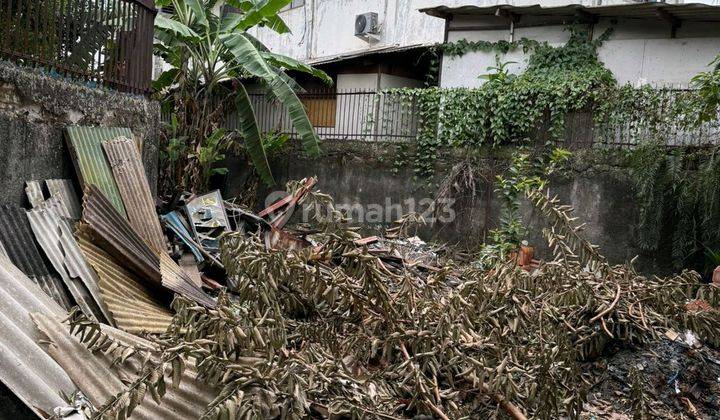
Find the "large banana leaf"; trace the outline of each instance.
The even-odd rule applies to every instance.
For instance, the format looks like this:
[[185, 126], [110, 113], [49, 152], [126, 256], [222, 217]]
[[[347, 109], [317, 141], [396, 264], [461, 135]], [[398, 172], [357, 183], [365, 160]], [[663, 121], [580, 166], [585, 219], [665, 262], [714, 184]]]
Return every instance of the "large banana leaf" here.
[[166, 17], [162, 14], [158, 14], [155, 19], [155, 28], [164, 31], [169, 31], [175, 34], [183, 37], [194, 38], [198, 38], [199, 36], [197, 33], [187, 26], [180, 22]]
[[300, 137], [302, 145], [307, 153], [311, 155], [318, 155], [320, 151], [318, 139], [308, 118], [303, 105], [293, 90], [277, 72], [273, 70], [252, 42], [242, 33], [234, 33], [221, 36], [223, 42], [231, 53], [238, 64], [242, 65], [243, 69], [252, 75], [265, 81], [271, 91], [283, 104], [287, 109], [292, 122]]
[[209, 25], [204, 6], [200, 0], [184, 0], [185, 2], [192, 11], [195, 16], [197, 23], [206, 27]]
[[243, 137], [245, 147], [255, 167], [258, 174], [265, 183], [272, 186], [275, 182], [271, 172], [262, 141], [260, 132], [256, 122], [256, 118], [248, 93], [242, 84], [238, 84], [235, 101], [236, 109], [240, 122], [240, 132]]
[[334, 82], [324, 71], [305, 64], [289, 57], [269, 52], [261, 52], [261, 55], [265, 58], [267, 62], [274, 66], [310, 74], [320, 79], [327, 84], [330, 85]]
[[277, 13], [284, 7], [291, 3], [292, 0], [262, 0], [253, 5], [253, 7], [246, 11], [243, 19], [238, 24], [237, 29], [245, 30], [254, 26], [260, 23], [265, 19], [277, 16]]

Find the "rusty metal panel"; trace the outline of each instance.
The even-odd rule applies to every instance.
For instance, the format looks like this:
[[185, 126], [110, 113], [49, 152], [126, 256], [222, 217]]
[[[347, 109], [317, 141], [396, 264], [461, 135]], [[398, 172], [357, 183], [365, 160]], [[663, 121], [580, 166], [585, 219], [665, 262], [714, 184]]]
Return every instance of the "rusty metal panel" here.
[[61, 280], [54, 274], [50, 270], [37, 247], [25, 210], [16, 206], [1, 205], [0, 210], [0, 217], [2, 221], [0, 225], [0, 242], [2, 242], [11, 262], [38, 284], [47, 295], [52, 297], [59, 304], [66, 309], [72, 307], [71, 302]]
[[39, 181], [33, 180], [26, 182], [25, 190], [26, 196], [32, 208], [36, 208], [40, 206], [45, 200], [44, 195], [42, 189], [42, 185]]
[[126, 263], [128, 268], [145, 281], [148, 286], [161, 286], [194, 300], [203, 305], [214, 308], [216, 302], [195, 285], [192, 281], [165, 252], [155, 252], [145, 243], [124, 218], [120, 216], [108, 199], [95, 186], [90, 185], [85, 191], [83, 204], [84, 208], [82, 221], [86, 224], [92, 236], [92, 241], [118, 260]]
[[62, 215], [73, 220], [79, 220], [81, 216], [81, 206], [75, 189], [71, 181], [67, 179], [47, 179], [45, 182], [51, 198], [57, 197], [62, 204], [65, 212]]
[[115, 207], [119, 214], [125, 219], [126, 211], [117, 185], [111, 169], [103, 150], [102, 145], [104, 141], [111, 140], [121, 137], [133, 138], [132, 132], [126, 128], [90, 127], [72, 126], [67, 128], [67, 135], [68, 145], [82, 187], [86, 188], [90, 185], [96, 185]]
[[155, 251], [166, 252], [166, 242], [155, 207], [155, 201], [151, 192], [138, 148], [134, 141], [124, 136], [116, 139], [103, 142], [103, 147], [105, 151], [127, 213], [130, 224], [134, 229]]
[[[66, 370], [68, 374], [95, 406], [98, 407], [127, 387], [120, 378], [128, 378], [131, 382], [138, 377], [138, 365], [134, 358], [113, 367], [111, 358], [101, 353], [92, 353], [75, 337], [70, 335], [65, 327], [56, 319], [40, 314], [33, 314], [38, 327], [45, 335], [50, 344], [45, 347], [47, 352]], [[180, 386], [176, 389], [168, 386], [161, 404], [157, 404], [147, 396], [129, 418], [140, 420], [176, 419], [181, 420], [197, 419], [218, 394], [218, 390], [196, 379], [195, 375], [197, 371], [192, 363], [188, 363], [187, 370], [182, 374]], [[102, 330], [113, 338], [125, 344], [154, 349], [152, 343], [107, 327]], [[172, 382], [168, 376], [167, 383]]]
[[43, 293], [41, 289], [7, 259], [0, 258], [0, 322], [3, 327], [0, 336], [0, 379], [12, 392], [41, 418], [46, 418], [43, 413], [51, 413], [55, 407], [67, 405], [60, 396], [61, 391], [69, 395], [75, 391], [76, 387], [63, 369], [37, 345], [43, 337], [34, 325], [29, 314], [33, 312], [40, 312], [50, 316], [63, 316], [64, 310], [55, 302]]
[[78, 242], [87, 260], [97, 273], [99, 280], [98, 285], [104, 301], [108, 306], [118, 327], [131, 333], [140, 333], [144, 331], [151, 333], [164, 333], [172, 320], [172, 315], [169, 309], [132, 273], [120, 265], [114, 258], [91, 242], [81, 229], [78, 233]]
[[[87, 264], [73, 235], [69, 223], [61, 218], [53, 208], [47, 207], [28, 211], [27, 215], [32, 229], [38, 242], [57, 272], [65, 283], [77, 303], [88, 317], [99, 322], [112, 323], [112, 317], [102, 299], [97, 284], [97, 277]], [[57, 197], [49, 200], [56, 201]]]

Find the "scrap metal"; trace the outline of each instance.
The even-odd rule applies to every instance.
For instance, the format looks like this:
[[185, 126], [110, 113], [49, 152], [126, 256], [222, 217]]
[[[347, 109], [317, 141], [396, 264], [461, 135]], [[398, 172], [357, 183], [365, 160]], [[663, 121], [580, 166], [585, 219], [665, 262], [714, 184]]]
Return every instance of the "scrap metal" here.
[[64, 316], [65, 312], [56, 302], [51, 299], [32, 281], [8, 260], [0, 258], [0, 322], [4, 326], [0, 335], [0, 381], [40, 418], [47, 418], [54, 408], [67, 405], [61, 397], [60, 392], [70, 395], [75, 391], [76, 386], [64, 370], [36, 344], [43, 338], [30, 319], [30, 312], [41, 312], [50, 316]]
[[102, 299], [97, 285], [98, 281], [95, 272], [88, 266], [72, 233], [69, 223], [61, 218], [52, 208], [46, 207], [28, 211], [27, 216], [35, 237], [51, 263], [66, 285], [77, 303], [87, 316], [100, 322], [112, 323], [112, 317]]
[[166, 241], [156, 211], [153, 197], [142, 162], [141, 156], [135, 142], [125, 137], [120, 137], [116, 139], [103, 142], [103, 146], [125, 207], [130, 224], [139, 235], [157, 252], [164, 252], [166, 248]]
[[[130, 359], [113, 366], [112, 357], [99, 352], [91, 352], [75, 337], [69, 334], [67, 326], [60, 324], [57, 319], [39, 313], [32, 316], [47, 342], [46, 351], [68, 374], [81, 390], [97, 408], [126, 388], [125, 380], [132, 381], [142, 372], [136, 362]], [[146, 420], [171, 419], [186, 420], [196, 419], [219, 393], [217, 389], [204, 383], [196, 378], [197, 371], [192, 363], [188, 365], [183, 374], [178, 388], [168, 387], [160, 405], [147, 396], [133, 412], [129, 419]], [[108, 327], [103, 327], [102, 331], [115, 340], [124, 344], [149, 349], [155, 348], [152, 343]]]
[[123, 218], [128, 217], [115, 179], [102, 147], [103, 142], [121, 137], [132, 138], [132, 132], [126, 128], [90, 127], [72, 126], [67, 128], [67, 143], [81, 186], [86, 189], [89, 185], [95, 185], [108, 199]]
[[73, 220], [79, 220], [81, 216], [81, 206], [75, 189], [71, 181], [67, 179], [47, 179], [45, 183], [50, 195], [50, 198], [57, 198], [62, 204], [64, 209], [63, 216]]
[[23, 272], [40, 286], [45, 293], [50, 296], [64, 308], [69, 309], [72, 305], [62, 281], [56, 275], [52, 274], [36, 245], [25, 210], [15, 206], [1, 205], [0, 210], [0, 216], [4, 222], [0, 226], [0, 242], [2, 242], [10, 260], [14, 264]]
[[165, 304], [140, 280], [133, 273], [126, 269], [110, 255], [92, 243], [86, 233], [78, 231], [78, 243], [89, 264], [94, 268], [99, 278], [98, 284], [103, 300], [107, 305], [118, 327], [128, 332], [138, 334], [143, 332], [154, 333], [164, 333], [172, 320], [172, 313]]
[[[128, 267], [151, 285], [164, 287], [188, 297], [208, 307], [215, 307], [215, 301], [207, 295], [199, 288], [182, 272], [174, 261], [164, 252], [153, 251], [139, 236], [128, 223], [115, 209], [111, 203], [97, 187], [90, 185], [85, 191], [83, 204], [84, 210], [82, 220], [91, 231], [94, 242], [118, 260], [126, 263]], [[175, 275], [176, 271], [181, 274]]]
[[200, 246], [206, 250], [215, 252], [219, 252], [219, 236], [230, 229], [230, 223], [225, 210], [224, 203], [219, 191], [216, 190], [194, 198], [186, 204], [185, 209], [194, 235]]
[[44, 194], [42, 188], [42, 184], [38, 181], [32, 180], [26, 182], [25, 190], [26, 196], [32, 208], [36, 208], [40, 206], [44, 203], [45, 199]]
[[162, 216], [161, 217], [166, 226], [184, 243], [193, 254], [198, 263], [202, 263], [204, 260], [203, 254], [198, 244], [193, 239], [184, 221], [177, 211], [173, 211]]

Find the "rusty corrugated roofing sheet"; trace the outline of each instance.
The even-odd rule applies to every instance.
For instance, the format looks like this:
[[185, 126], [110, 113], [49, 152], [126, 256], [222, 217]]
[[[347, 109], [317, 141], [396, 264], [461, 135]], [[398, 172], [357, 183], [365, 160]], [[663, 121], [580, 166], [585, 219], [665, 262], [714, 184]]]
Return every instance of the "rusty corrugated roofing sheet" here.
[[70, 300], [62, 282], [56, 275], [52, 274], [46, 262], [43, 258], [36, 245], [25, 210], [16, 206], [1, 205], [0, 210], [0, 239], [11, 262], [41, 287], [44, 292], [66, 309], [71, 307]]
[[85, 188], [89, 185], [96, 185], [105, 195], [122, 217], [126, 217], [126, 211], [119, 191], [111, 169], [105, 156], [102, 146], [102, 142], [120, 137], [132, 138], [132, 132], [126, 128], [90, 127], [71, 126], [67, 128], [67, 134], [68, 144], [82, 187]]
[[[72, 233], [69, 223], [65, 220], [50, 206], [44, 206], [40, 208], [28, 211], [27, 215], [32, 229], [38, 242], [53, 266], [65, 283], [79, 306], [87, 316], [99, 322], [112, 323], [112, 317], [102, 299], [97, 284], [97, 278], [94, 272], [88, 265]], [[55, 202], [58, 198], [51, 198]]]
[[107, 198], [95, 186], [91, 185], [85, 190], [83, 203], [84, 209], [82, 219], [88, 226], [92, 234], [93, 241], [111, 255], [124, 263], [142, 279], [147, 281], [149, 285], [162, 286], [189, 298], [208, 307], [214, 307], [216, 302], [195, 285], [191, 279], [180, 270], [176, 263], [164, 252], [155, 252], [142, 240], [129, 224], [114, 208]]
[[30, 318], [30, 312], [40, 312], [52, 316], [63, 316], [65, 312], [23, 273], [8, 260], [0, 258], [0, 323], [3, 327], [0, 337], [0, 380], [31, 409], [40, 417], [45, 418], [42, 413], [51, 413], [55, 407], [67, 405], [60, 396], [61, 391], [69, 395], [75, 391], [76, 387], [63, 369], [36, 344], [43, 338]]
[[136, 334], [145, 331], [152, 333], [164, 333], [172, 320], [172, 314], [135, 275], [123, 267], [111, 256], [91, 242], [81, 229], [78, 233], [78, 242], [88, 261], [99, 275], [99, 286], [103, 299], [108, 306], [118, 327], [126, 331]]
[[47, 179], [45, 182], [51, 198], [57, 197], [62, 204], [65, 210], [62, 215], [73, 220], [79, 220], [81, 216], [81, 207], [78, 196], [72, 183], [69, 179]]
[[157, 252], [166, 252], [166, 241], [155, 208], [155, 202], [150, 189], [139, 151], [134, 141], [124, 136], [116, 139], [103, 142], [103, 146], [125, 207], [130, 224], [139, 235]]
[[[39, 328], [52, 344], [45, 347], [46, 351], [64, 368], [80, 389], [96, 406], [100, 406], [126, 387], [119, 378], [124, 377], [134, 380], [138, 376], [137, 362], [133, 359], [121, 364], [117, 367], [113, 366], [111, 358], [101, 353], [95, 354], [91, 353], [76, 338], [68, 333], [67, 328], [51, 317], [40, 314], [33, 314], [34, 318]], [[190, 362], [182, 377], [181, 384], [176, 390], [168, 385], [166, 394], [159, 406], [150, 398], [146, 397], [129, 418], [141, 420], [177, 419], [182, 420], [197, 419], [205, 410], [207, 406], [218, 394], [218, 390], [196, 379], [194, 366]], [[103, 329], [108, 335], [126, 344], [153, 348], [151, 343], [137, 337], [133, 337], [108, 327]], [[171, 384], [169, 376], [166, 381]]]
[[40, 206], [45, 201], [41, 183], [35, 179], [31, 181], [26, 181], [25, 192], [31, 207], [35, 208]]

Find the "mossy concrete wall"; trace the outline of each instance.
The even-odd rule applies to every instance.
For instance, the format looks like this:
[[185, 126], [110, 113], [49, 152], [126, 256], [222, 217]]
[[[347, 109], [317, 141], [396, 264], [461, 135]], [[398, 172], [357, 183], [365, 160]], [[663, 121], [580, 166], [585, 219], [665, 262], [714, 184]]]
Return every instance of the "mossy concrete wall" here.
[[[288, 180], [317, 175], [319, 189], [333, 196], [337, 204], [359, 205], [367, 209], [378, 205], [390, 215], [381, 221], [355, 220], [362, 223], [367, 234], [397, 218], [401, 207], [403, 213], [411, 210], [409, 203], [415, 203], [415, 210], [422, 212], [426, 207], [417, 204], [433, 199], [437, 192], [437, 186], [461, 157], [448, 154], [437, 161], [435, 178], [430, 184], [414, 179], [412, 159], [405, 157], [413, 152], [398, 144], [345, 141], [335, 141], [322, 144], [323, 155], [319, 158], [305, 158], [302, 152], [293, 147], [270, 161], [278, 186], [271, 188], [259, 188], [256, 208], [262, 208], [270, 191], [281, 189]], [[638, 268], [645, 270], [662, 270], [666, 265], [654, 255], [643, 255], [636, 243], [635, 228], [638, 210], [628, 170], [612, 163], [612, 157], [592, 156], [578, 150], [569, 168], [551, 179], [550, 191], [565, 203], [573, 206], [579, 223], [587, 222], [586, 235], [614, 263], [626, 262], [639, 254]], [[452, 221], [445, 223], [436, 222], [433, 226], [420, 230], [419, 236], [427, 240], [438, 240], [472, 250], [485, 241], [489, 230], [499, 226], [501, 205], [495, 192], [495, 176], [505, 169], [512, 150], [508, 150], [505, 159], [481, 158], [475, 176], [476, 186], [475, 195], [460, 196], [453, 206], [455, 216]], [[530, 233], [528, 238], [540, 258], [552, 258], [541, 231], [545, 226], [543, 219], [530, 203], [524, 202], [521, 207]], [[245, 163], [240, 161], [229, 161], [230, 176], [225, 185], [225, 195], [229, 197], [237, 196], [247, 189]]]
[[0, 60], [0, 189], [3, 193], [2, 203], [25, 204], [24, 183], [28, 180], [58, 178], [76, 179], [64, 138], [64, 129], [69, 125], [128, 127], [143, 144], [143, 158], [148, 177], [153, 190], [157, 182], [158, 160], [159, 106], [153, 101], [141, 96], [125, 94], [102, 88], [93, 88], [48, 75], [40, 71], [17, 66]]

